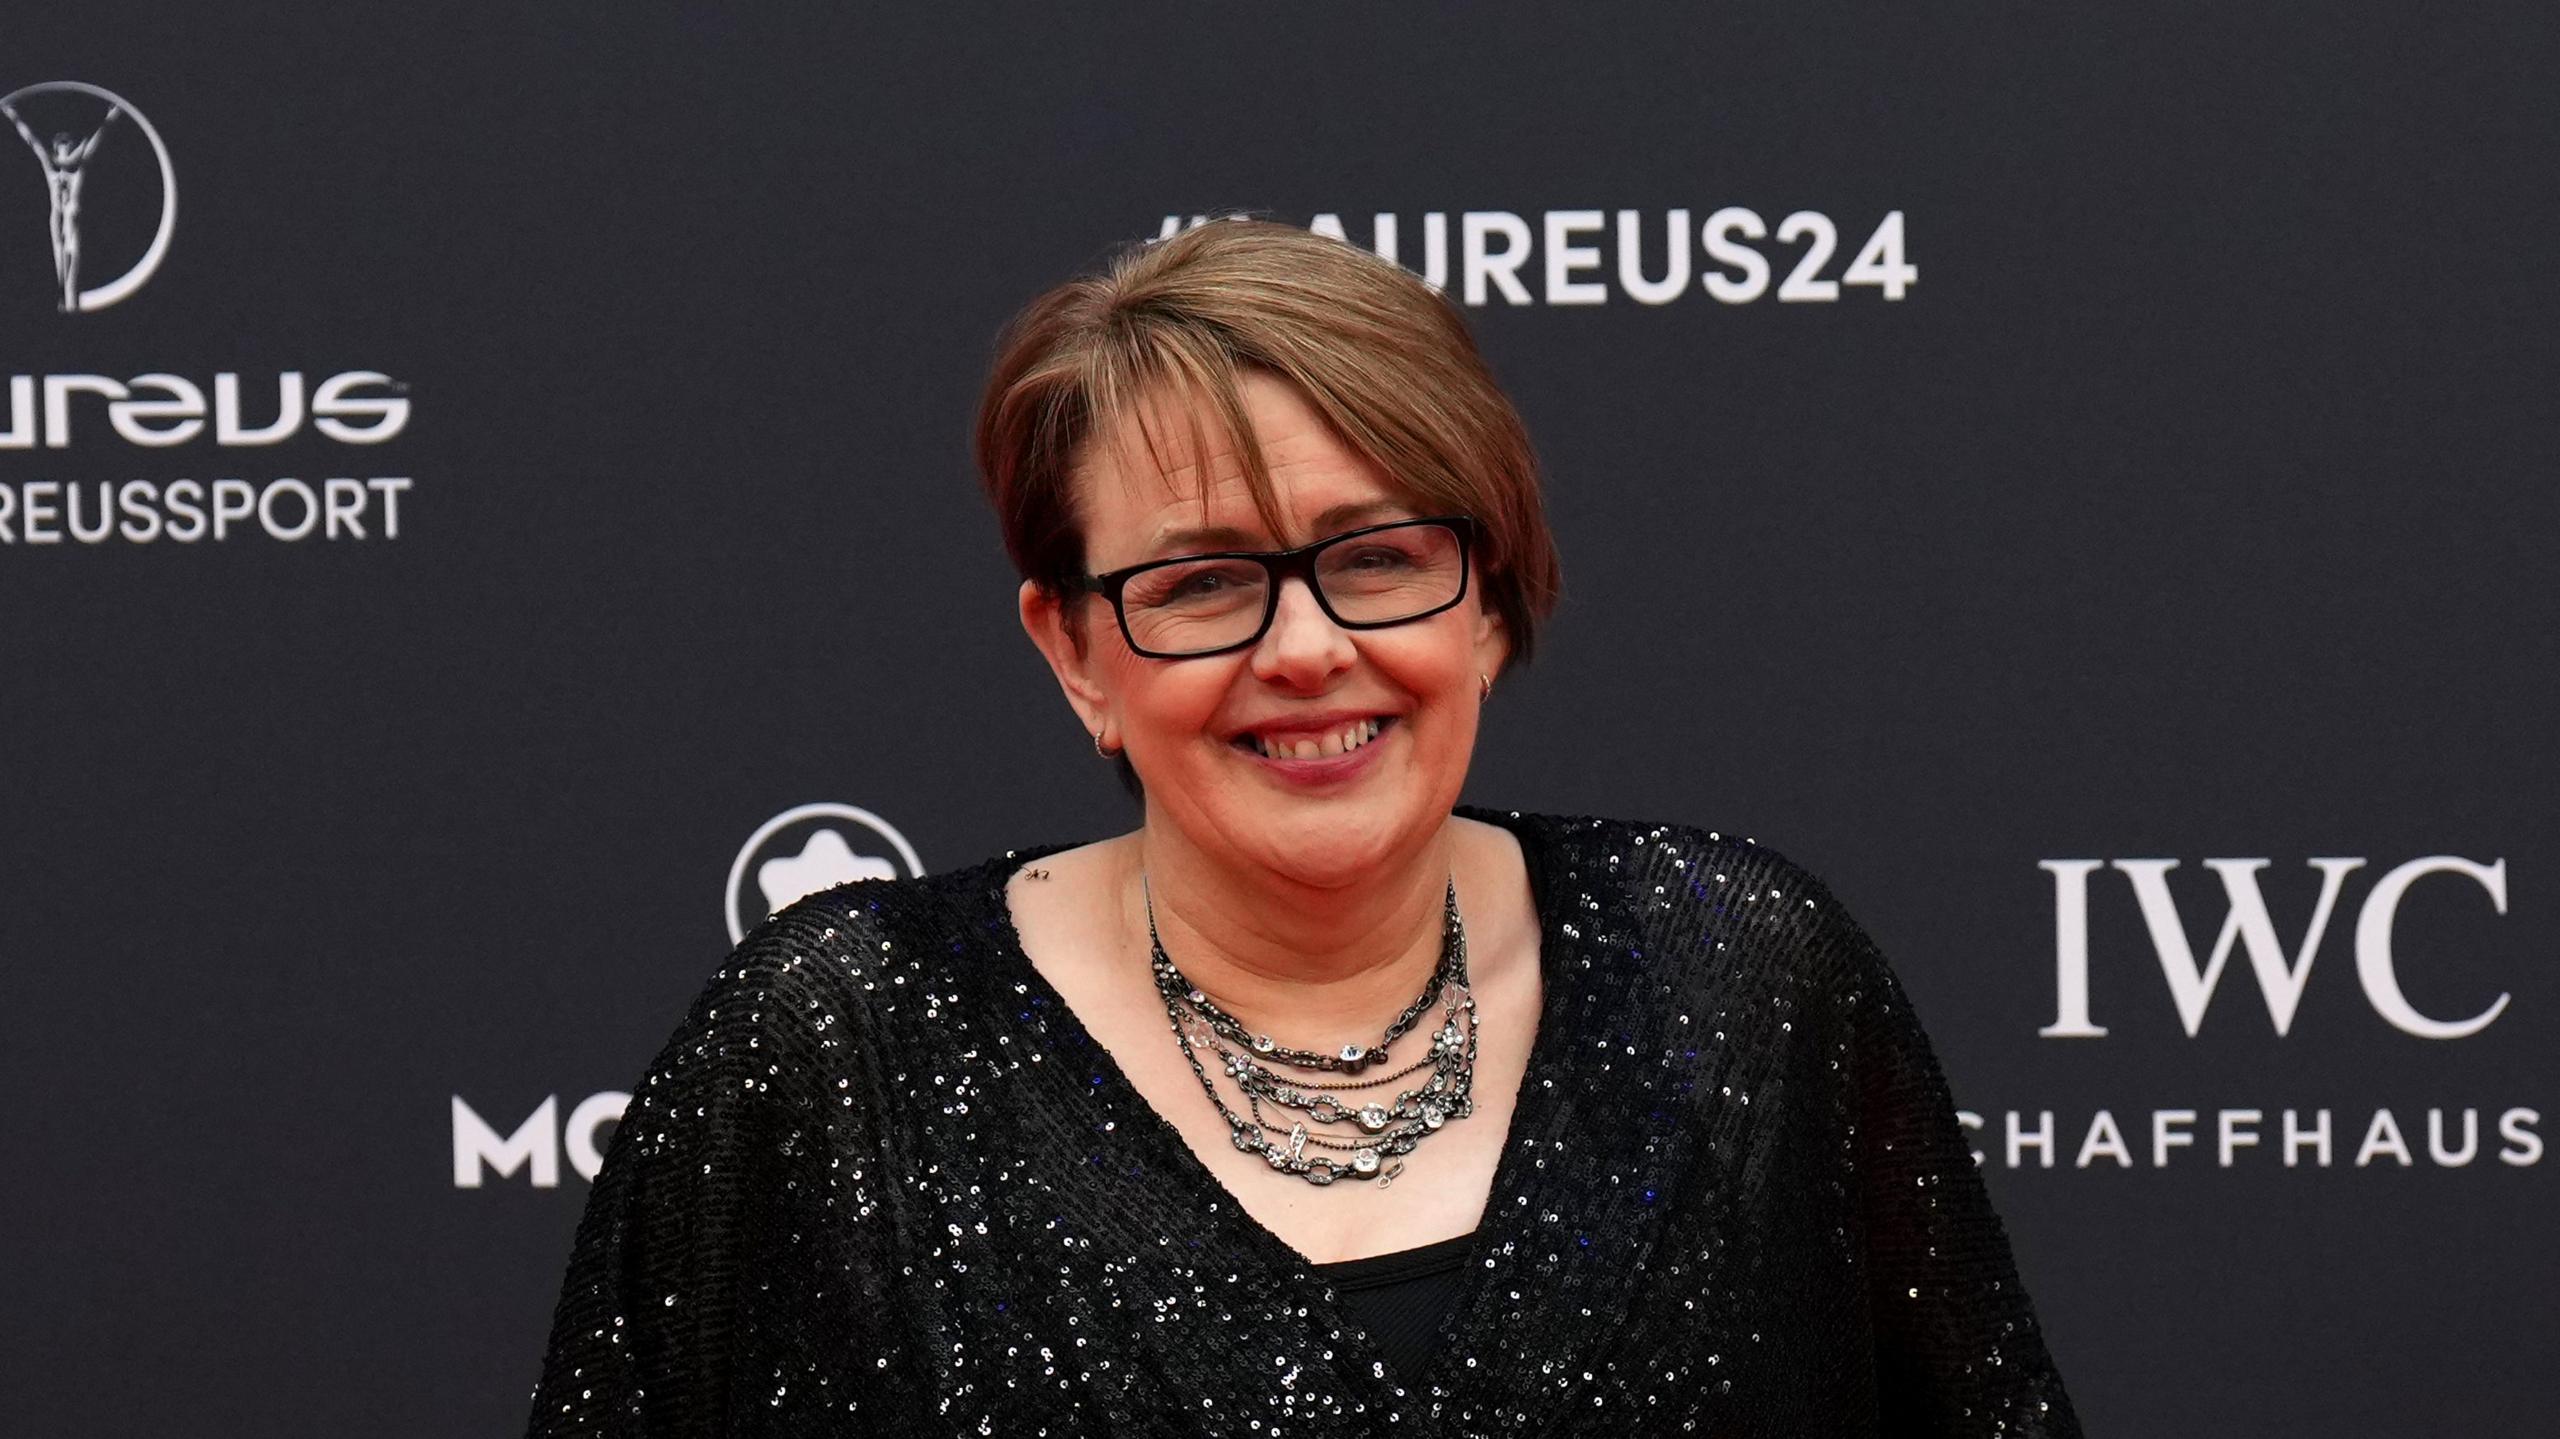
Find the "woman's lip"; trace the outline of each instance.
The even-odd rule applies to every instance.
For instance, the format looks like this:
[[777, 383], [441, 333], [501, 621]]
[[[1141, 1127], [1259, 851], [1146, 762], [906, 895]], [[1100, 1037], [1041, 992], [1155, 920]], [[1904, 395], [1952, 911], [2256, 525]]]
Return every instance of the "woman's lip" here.
[[1292, 743], [1301, 740], [1322, 740], [1330, 735], [1339, 734], [1355, 724], [1375, 721], [1383, 725], [1390, 723], [1397, 717], [1389, 712], [1344, 712], [1312, 718], [1302, 718], [1267, 729], [1249, 728], [1230, 735], [1230, 742], [1250, 742], [1257, 738], [1284, 737]]
[[1333, 755], [1305, 759], [1266, 757], [1251, 745], [1249, 739], [1229, 745], [1268, 771], [1296, 782], [1312, 784], [1329, 783], [1354, 774], [1366, 767], [1373, 752], [1397, 730], [1391, 717], [1381, 717], [1381, 728], [1377, 735], [1357, 748]]

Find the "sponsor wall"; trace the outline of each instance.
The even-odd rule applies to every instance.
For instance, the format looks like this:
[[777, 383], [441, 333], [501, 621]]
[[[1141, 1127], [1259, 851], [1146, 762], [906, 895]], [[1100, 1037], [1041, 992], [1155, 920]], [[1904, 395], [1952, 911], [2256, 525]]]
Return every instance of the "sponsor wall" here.
[[5, 1077], [0, 1429], [19, 1434], [461, 1434], [519, 1427], [573, 1225], [630, 1083], [742, 928], [808, 888], [1117, 830], [1132, 813], [1012, 622], [1012, 581], [971, 480], [964, 437], [995, 328], [1026, 297], [1118, 244], [1247, 207], [1389, 253], [1462, 300], [1542, 445], [1570, 592], [1536, 667], [1504, 681], [1468, 793], [1477, 803], [1688, 822], [1751, 834], [1820, 872], [1892, 955], [1936, 1039], [2072, 1391], [2094, 1433], [2377, 1436], [2530, 1431], [2555, 1332], [2552, 1121], [2560, 1090], [2560, 828], [2554, 821], [2555, 280], [2533, 247], [2558, 216], [2552, 32], [2530, 12], [1960, 9], [1305, 10], [1282, 24], [1174, 7], [1096, 17], [1019, 4], [958, 20], [574, 5], [505, 14], [100, 5], [18, 17], [0, 64], [0, 1061]]

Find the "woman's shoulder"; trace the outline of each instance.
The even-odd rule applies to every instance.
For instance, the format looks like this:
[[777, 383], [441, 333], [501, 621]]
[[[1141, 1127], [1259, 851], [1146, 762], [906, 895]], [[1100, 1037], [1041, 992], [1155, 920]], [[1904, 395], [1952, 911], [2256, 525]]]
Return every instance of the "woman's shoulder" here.
[[965, 866], [916, 875], [855, 880], [823, 889], [789, 903], [749, 930], [711, 978], [703, 998], [780, 993], [805, 1004], [821, 999], [883, 1011], [906, 994], [938, 993], [986, 974], [986, 957], [1016, 940], [1004, 893], [1008, 878], [1025, 865], [1077, 846], [1073, 843], [1043, 843], [1006, 850]]
[[1587, 927], [1625, 929], [1631, 942], [1664, 954], [1708, 955], [1781, 950], [1802, 978], [1811, 969], [1840, 969], [1847, 979], [1881, 962], [1865, 933], [1819, 874], [1756, 836], [1695, 823], [1466, 807], [1461, 816], [1501, 825], [1517, 836], [1544, 898], [1587, 917]]
[[1521, 839], [1533, 867], [1543, 862], [1565, 874], [1617, 887], [1632, 883], [1663, 885], [1663, 899], [1683, 890], [1699, 898], [1710, 898], [1709, 887], [1739, 886], [1744, 902], [1787, 898], [1791, 890], [1802, 907], [1819, 908], [1831, 892], [1814, 873], [1777, 848], [1753, 836], [1693, 823], [1461, 806], [1460, 816], [1502, 826]]
[[805, 939], [810, 930], [896, 941], [902, 933], [955, 927], [987, 934], [1002, 930], [1006, 916], [1003, 894], [1008, 878], [1025, 865], [1079, 846], [1083, 842], [1058, 842], [1013, 847], [961, 867], [908, 876], [858, 879], [816, 891], [779, 909], [747, 935], [740, 949]]

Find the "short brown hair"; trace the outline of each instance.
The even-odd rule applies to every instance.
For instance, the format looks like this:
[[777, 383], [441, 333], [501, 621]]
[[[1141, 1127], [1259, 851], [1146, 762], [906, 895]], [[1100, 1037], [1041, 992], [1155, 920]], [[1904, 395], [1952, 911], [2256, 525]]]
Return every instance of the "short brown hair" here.
[[1409, 271], [1341, 241], [1277, 223], [1222, 219], [1118, 252], [1100, 273], [1069, 281], [1034, 300], [1007, 327], [977, 415], [976, 448], [981, 477], [1017, 571], [1054, 595], [1071, 595], [1085, 565], [1084, 536], [1074, 510], [1072, 476], [1086, 442], [1150, 394], [1167, 390], [1201, 399], [1237, 454], [1257, 511], [1276, 536], [1283, 532], [1275, 494], [1237, 389], [1240, 372], [1262, 370], [1295, 387], [1348, 446], [1382, 471], [1391, 487], [1423, 513], [1464, 512], [1478, 521], [1477, 567], [1484, 600], [1506, 627], [1512, 659], [1527, 659], [1537, 623], [1551, 612], [1560, 588], [1560, 568], [1544, 515], [1535, 456], [1519, 414], [1494, 380], [1456, 306]]

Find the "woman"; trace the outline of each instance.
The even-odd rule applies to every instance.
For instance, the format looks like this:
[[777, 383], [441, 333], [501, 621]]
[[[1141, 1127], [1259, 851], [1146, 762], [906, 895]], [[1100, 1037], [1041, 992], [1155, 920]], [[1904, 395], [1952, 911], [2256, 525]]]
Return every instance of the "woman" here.
[[1022, 579], [1019, 614], [1089, 736], [1143, 798], [1138, 828], [1091, 844], [1042, 846], [935, 877], [846, 885], [784, 909], [730, 956], [634, 1093], [580, 1225], [531, 1422], [533, 1434], [2077, 1434], [2077, 1427], [1924, 1037], [1887, 964], [1816, 880], [1763, 846], [1696, 829], [1457, 808], [1482, 706], [1550, 608], [1558, 580], [1527, 439], [1450, 304], [1403, 270], [1334, 241], [1277, 225], [1223, 221], [1144, 248], [1035, 302], [1010, 330], [979, 413], [980, 466]]

